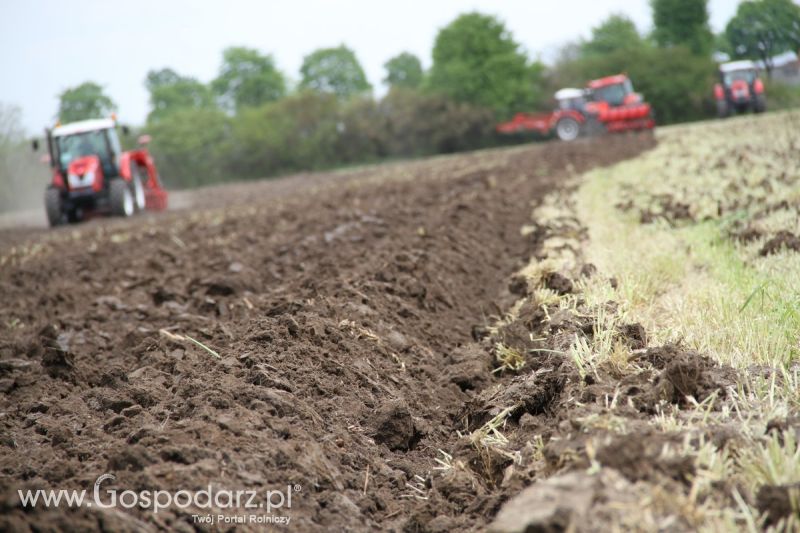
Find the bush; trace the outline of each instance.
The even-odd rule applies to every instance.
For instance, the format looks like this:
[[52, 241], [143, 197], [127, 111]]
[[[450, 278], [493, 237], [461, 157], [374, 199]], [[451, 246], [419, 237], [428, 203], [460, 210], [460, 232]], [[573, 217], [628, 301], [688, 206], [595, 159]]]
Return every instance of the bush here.
[[234, 118], [230, 145], [227, 156], [227, 167], [231, 172], [244, 178], [258, 178], [292, 171], [324, 168], [340, 162], [336, 151], [338, 116], [338, 101], [334, 95], [310, 92], [302, 92], [278, 101], [242, 111]]
[[0, 191], [0, 212], [11, 211], [32, 208], [42, 208], [43, 195], [50, 178], [49, 167], [38, 160], [42, 153], [46, 153], [46, 149], [37, 154], [33, 153], [29, 141], [25, 138], [25, 134], [21, 124], [21, 111], [17, 107], [4, 104], [0, 101]]
[[357, 97], [344, 101], [332, 95], [314, 92], [304, 92], [255, 108], [242, 110], [232, 121], [230, 140], [223, 145], [226, 173], [247, 179], [264, 177], [291, 172], [373, 162], [388, 157], [396, 158], [411, 157], [479, 148], [491, 142], [494, 120], [492, 111], [454, 102], [444, 96], [427, 94], [411, 89], [394, 88], [384, 99], [377, 102], [369, 97]]
[[386, 122], [378, 103], [370, 97], [356, 97], [340, 105], [337, 127], [338, 135], [335, 145], [335, 151], [338, 157], [338, 164], [352, 164], [376, 161], [389, 155], [387, 149], [387, 137]]
[[149, 125], [147, 131], [153, 139], [151, 148], [163, 180], [167, 186], [183, 188], [225, 181], [230, 177], [223, 170], [223, 159], [227, 148], [226, 141], [230, 129], [229, 118], [217, 109], [196, 109], [188, 108], [175, 110], [158, 121]]
[[493, 111], [468, 104], [456, 102], [443, 95], [425, 94], [411, 89], [393, 88], [379, 104], [384, 121], [385, 153], [392, 157], [411, 157], [468, 150], [483, 147], [492, 142], [495, 121]]
[[800, 86], [794, 86], [783, 83], [766, 80], [766, 86], [767, 104], [769, 110], [779, 110], [800, 107]]

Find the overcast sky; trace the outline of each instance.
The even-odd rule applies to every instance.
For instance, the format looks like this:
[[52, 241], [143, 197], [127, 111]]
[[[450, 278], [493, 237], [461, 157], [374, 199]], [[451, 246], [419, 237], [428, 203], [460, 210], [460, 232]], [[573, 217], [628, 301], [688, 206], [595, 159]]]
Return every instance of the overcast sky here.
[[[281, 1], [209, 0], [0, 0], [0, 70], [3, 74], [0, 102], [21, 107], [25, 129], [34, 133], [52, 121], [57, 109], [57, 94], [67, 88], [89, 80], [99, 82], [118, 105], [121, 121], [142, 124], [148, 111], [148, 95], [142, 84], [148, 69], [170, 67], [182, 74], [194, 76], [205, 82], [215, 77], [223, 48], [240, 44], [273, 54], [279, 67], [295, 81], [304, 56], [317, 48], [345, 44], [354, 49], [372, 84], [382, 93], [383, 62], [405, 49], [418, 55], [426, 67], [430, 65], [430, 52], [437, 31], [461, 13], [476, 10], [501, 17], [529, 54], [548, 60], [560, 44], [589, 34], [591, 28], [615, 11], [629, 15], [643, 32], [651, 28], [649, 0], [405, 0], [388, 2], [376, 0], [285, 0]], [[710, 0], [711, 25], [718, 32], [734, 13], [739, 0]]]

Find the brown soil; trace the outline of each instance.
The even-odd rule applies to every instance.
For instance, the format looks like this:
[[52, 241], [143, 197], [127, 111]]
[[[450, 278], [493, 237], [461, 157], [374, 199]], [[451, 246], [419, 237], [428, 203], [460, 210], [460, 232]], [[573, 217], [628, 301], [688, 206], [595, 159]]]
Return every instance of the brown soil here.
[[[640, 222], [644, 224], [652, 223], [659, 219], [663, 219], [674, 225], [680, 222], [688, 221], [692, 221], [694, 218], [691, 212], [689, 204], [676, 200], [671, 194], [664, 194], [660, 195], [654, 195], [651, 200], [655, 209], [643, 209], [640, 213]], [[628, 210], [632, 206], [624, 204], [617, 205], [624, 210]]]
[[[529, 220], [531, 205], [568, 174], [633, 156], [653, 143], [650, 138], [629, 136], [568, 144], [538, 145], [273, 182], [201, 191], [191, 209], [124, 221], [106, 220], [54, 231], [0, 232], [0, 468], [0, 530], [208, 530], [191, 519], [205, 510], [119, 511], [92, 508], [22, 509], [17, 489], [57, 488], [92, 489], [96, 477], [107, 472], [117, 476], [103, 488], [185, 490], [217, 489], [266, 491], [298, 486], [288, 515], [297, 531], [368, 530], [442, 531], [483, 528], [535, 472], [504, 485], [509, 459], [483, 456], [458, 438], [510, 405], [517, 406], [511, 420], [522, 438], [536, 427], [550, 427], [545, 435], [559, 433], [561, 393], [576, 371], [561, 358], [545, 356], [530, 361], [535, 373], [512, 378], [493, 372], [494, 358], [484, 330], [515, 298], [508, 289], [510, 276], [536, 251], [536, 241], [518, 230]], [[682, 401], [681, 393], [706, 392], [710, 369], [676, 358], [630, 396], [653, 400]], [[591, 332], [577, 317], [564, 317], [561, 324], [548, 323], [531, 308], [524, 327]], [[431, 476], [441, 450], [466, 459], [440, 477]], [[635, 324], [620, 335], [638, 349], [647, 342]], [[571, 280], [554, 277], [548, 281], [559, 293], [572, 291]], [[634, 462], [650, 459], [648, 447], [626, 450]], [[621, 468], [625, 476], [635, 480], [652, 472]], [[682, 467], [655, 465], [652, 469], [672, 469], [683, 479]], [[218, 353], [218, 358], [187, 336]]]
[[782, 519], [788, 518], [793, 514], [800, 519], [800, 514], [793, 506], [793, 502], [796, 502], [800, 496], [800, 483], [796, 483], [791, 485], [765, 485], [760, 488], [757, 495], [757, 509], [766, 515], [767, 519], [766, 521], [767, 525], [774, 525]]
[[766, 242], [760, 250], [758, 255], [765, 256], [770, 255], [784, 250], [797, 252], [800, 251], [800, 238], [789, 231], [781, 230]]

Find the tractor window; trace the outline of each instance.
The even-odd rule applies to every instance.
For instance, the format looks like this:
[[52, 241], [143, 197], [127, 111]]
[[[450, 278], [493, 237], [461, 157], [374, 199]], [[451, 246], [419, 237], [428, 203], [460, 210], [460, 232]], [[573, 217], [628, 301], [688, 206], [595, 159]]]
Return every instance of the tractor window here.
[[566, 98], [558, 101], [558, 105], [559, 109], [566, 110], [574, 109], [575, 110], [580, 110], [584, 108], [585, 102], [583, 98]]
[[620, 83], [606, 86], [594, 90], [594, 101], [603, 101], [607, 102], [612, 106], [619, 106], [623, 104], [626, 95], [630, 92], [625, 83]]
[[88, 132], [65, 136], [55, 137], [61, 166], [66, 169], [73, 160], [89, 155], [97, 155], [102, 162], [110, 160], [109, 147], [105, 135], [105, 130], [97, 130]]
[[756, 76], [755, 71], [751, 70], [744, 70], [740, 71], [736, 71], [725, 73], [723, 79], [725, 85], [729, 87], [733, 82], [738, 81], [745, 81], [748, 85], [753, 83]]

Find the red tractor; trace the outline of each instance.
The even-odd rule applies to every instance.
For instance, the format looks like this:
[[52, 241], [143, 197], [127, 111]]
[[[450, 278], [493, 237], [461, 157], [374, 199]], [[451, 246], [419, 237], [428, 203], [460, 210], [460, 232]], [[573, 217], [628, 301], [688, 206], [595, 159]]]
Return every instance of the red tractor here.
[[749, 60], [742, 60], [720, 64], [719, 70], [720, 81], [714, 86], [714, 92], [717, 108], [717, 113], [720, 118], [728, 117], [734, 112], [740, 113], [752, 110], [755, 114], [766, 111], [766, 99], [764, 83], [758, 75], [755, 63]]
[[[45, 193], [45, 204], [47, 217], [51, 226], [82, 221], [97, 215], [110, 215], [127, 217], [144, 210], [164, 210], [167, 206], [167, 194], [162, 186], [153, 159], [146, 148], [150, 136], [140, 136], [138, 150], [122, 151], [117, 131], [115, 118], [88, 120], [62, 125], [46, 130], [46, 140], [52, 172], [52, 180]], [[35, 139], [33, 145], [34, 150], [38, 150], [39, 144]]]
[[586, 89], [561, 89], [554, 95], [558, 104], [557, 109], [550, 113], [542, 114], [517, 113], [512, 120], [498, 125], [497, 131], [504, 134], [513, 134], [533, 132], [543, 135], [555, 134], [560, 140], [571, 141], [583, 135], [654, 129], [655, 125], [651, 106], [643, 100], [642, 96], [634, 91], [630, 79], [624, 75], [615, 75], [591, 81]]

